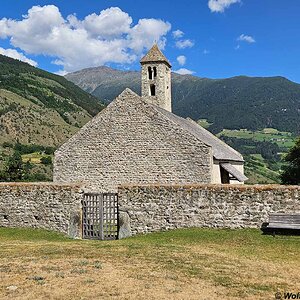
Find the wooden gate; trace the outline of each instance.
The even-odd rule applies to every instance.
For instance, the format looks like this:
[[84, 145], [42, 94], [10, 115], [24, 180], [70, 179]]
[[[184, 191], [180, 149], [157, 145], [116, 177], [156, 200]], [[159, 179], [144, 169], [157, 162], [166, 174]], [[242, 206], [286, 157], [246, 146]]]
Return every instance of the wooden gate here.
[[82, 235], [84, 239], [111, 240], [118, 238], [118, 195], [115, 193], [86, 193], [82, 202], [83, 215], [82, 216]]

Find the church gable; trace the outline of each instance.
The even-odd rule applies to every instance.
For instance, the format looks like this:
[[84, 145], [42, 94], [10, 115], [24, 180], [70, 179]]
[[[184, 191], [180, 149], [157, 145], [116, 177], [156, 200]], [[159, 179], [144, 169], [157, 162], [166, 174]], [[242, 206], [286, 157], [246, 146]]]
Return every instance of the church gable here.
[[211, 169], [212, 161], [211, 148], [195, 138], [159, 112], [133, 92], [127, 89], [103, 111], [98, 114], [93, 120], [86, 125], [72, 138], [55, 153], [54, 171], [55, 181], [68, 182], [80, 181], [85, 182], [90, 189], [100, 190], [104, 188], [109, 191], [115, 190], [118, 184], [133, 183], [191, 183], [204, 182], [209, 183], [211, 179]]

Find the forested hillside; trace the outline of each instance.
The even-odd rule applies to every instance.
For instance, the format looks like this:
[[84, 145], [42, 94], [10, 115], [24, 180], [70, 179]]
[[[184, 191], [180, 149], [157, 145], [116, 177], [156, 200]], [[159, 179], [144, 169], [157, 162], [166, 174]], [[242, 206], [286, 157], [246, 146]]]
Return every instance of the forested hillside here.
[[101, 110], [104, 106], [101, 102], [93, 96], [85, 92], [75, 85], [64, 78], [36, 68], [25, 63], [0, 55], [0, 142], [14, 142], [18, 141], [24, 144], [30, 143], [41, 144], [47, 146], [57, 146], [64, 141], [91, 119], [91, 117]]

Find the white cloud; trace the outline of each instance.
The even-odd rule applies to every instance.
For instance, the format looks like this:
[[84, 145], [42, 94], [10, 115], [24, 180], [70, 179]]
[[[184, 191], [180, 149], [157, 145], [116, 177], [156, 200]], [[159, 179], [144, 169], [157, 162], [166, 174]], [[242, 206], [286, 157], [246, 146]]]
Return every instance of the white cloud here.
[[241, 34], [237, 39], [237, 41], [244, 41], [250, 43], [254, 43], [256, 42], [254, 38], [251, 36], [243, 34]]
[[204, 49], [203, 52], [204, 55], [206, 55], [210, 53], [210, 51], [206, 49]]
[[180, 68], [179, 70], [175, 70], [174, 72], [181, 75], [191, 75], [195, 73], [194, 71], [189, 70], [185, 68]]
[[1, 19], [0, 20], [0, 29], [1, 27], [0, 34], [0, 38], [4, 39], [7, 38], [7, 32], [6, 32], [7, 30], [6, 25], [7, 19], [5, 18]]
[[128, 47], [132, 49], [137, 53], [141, 53], [145, 48], [148, 49], [152, 46], [155, 41], [157, 42], [158, 46], [162, 49], [164, 49], [166, 42], [165, 36], [171, 28], [171, 24], [170, 23], [155, 19], [140, 19], [136, 26], [132, 27], [127, 37], [129, 43]]
[[180, 63], [178, 64], [182, 66], [185, 65], [186, 61], [186, 57], [182, 55], [177, 57], [177, 62]]
[[177, 39], [183, 37], [184, 34], [185, 33], [180, 30], [176, 30], [172, 32], [173, 38]]
[[112, 7], [104, 10], [98, 15], [94, 13], [86, 17], [82, 23], [87, 32], [92, 35], [97, 37], [104, 38], [113, 38], [122, 36], [130, 31], [130, 27], [132, 23], [132, 19], [127, 13], [123, 12], [120, 8], [116, 7]]
[[64, 76], [69, 73], [63, 70], [60, 70], [54, 73], [61, 76]]
[[189, 48], [190, 48], [194, 46], [194, 42], [188, 39], [184, 40], [180, 40], [176, 42], [176, 47], [180, 49]]
[[21, 53], [14, 49], [5, 49], [1, 47], [0, 48], [0, 54], [16, 59], [27, 63], [33, 66], [37, 67], [38, 63], [35, 61], [26, 57], [23, 53]]
[[208, 1], [208, 5], [209, 9], [213, 12], [216, 12], [223, 13], [225, 10], [227, 8], [233, 4], [242, 2], [239, 0], [210, 0]]
[[59, 65], [63, 66], [63, 72], [69, 72], [87, 67], [102, 65], [108, 63], [130, 63], [140, 57], [144, 51], [148, 49], [153, 45], [155, 40], [163, 50], [166, 42], [166, 34], [170, 31], [171, 27], [170, 23], [157, 19], [140, 19], [136, 25], [134, 25], [132, 19], [127, 13], [116, 7], [112, 7], [104, 10], [97, 14], [93, 13], [80, 20], [74, 14], [64, 18], [57, 7], [53, 5], [47, 5], [45, 6], [33, 6], [21, 20], [0, 19], [0, 38], [9, 38], [12, 45], [19, 48], [29, 54], [43, 55], [53, 57], [53, 63]]

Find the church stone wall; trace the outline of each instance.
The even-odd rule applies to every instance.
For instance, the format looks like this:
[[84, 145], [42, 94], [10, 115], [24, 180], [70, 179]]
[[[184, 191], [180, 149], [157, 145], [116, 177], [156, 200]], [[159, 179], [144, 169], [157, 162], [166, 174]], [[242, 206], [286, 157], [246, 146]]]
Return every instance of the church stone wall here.
[[250, 227], [256, 228], [261, 226], [263, 222], [268, 222], [268, 213], [300, 213], [300, 186], [279, 186], [267, 185], [263, 186], [237, 185], [214, 185], [170, 186], [166, 185], [164, 186], [123, 186], [119, 188], [119, 208], [122, 224], [121, 230], [123, 238], [131, 234], [146, 233], [179, 228], [196, 227], [243, 228]]
[[179, 126], [168, 119], [162, 114], [135, 94], [127, 90], [121, 94], [118, 98], [86, 125], [55, 153], [54, 168], [54, 181], [67, 183], [72, 182], [80, 182], [85, 185], [87, 191], [115, 192], [119, 184], [176, 184], [211, 183], [212, 161], [211, 147], [204, 144]]
[[81, 236], [81, 200], [82, 194], [79, 186], [75, 185], [59, 185], [48, 183], [0, 183], [0, 227], [20, 227], [39, 228], [61, 232], [74, 238]]

